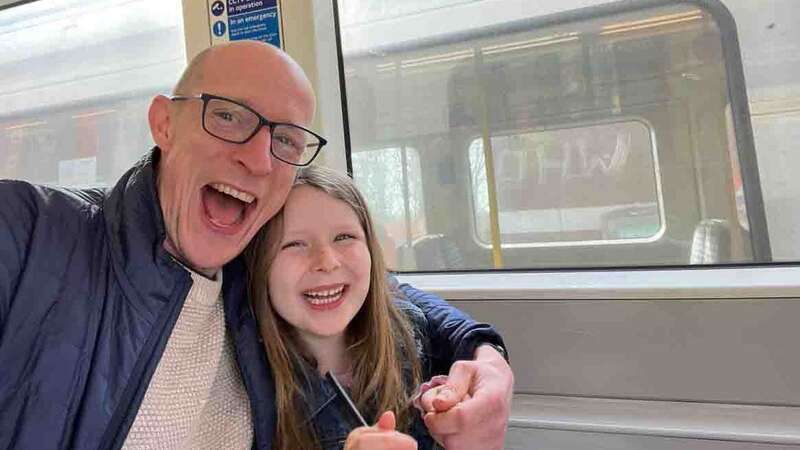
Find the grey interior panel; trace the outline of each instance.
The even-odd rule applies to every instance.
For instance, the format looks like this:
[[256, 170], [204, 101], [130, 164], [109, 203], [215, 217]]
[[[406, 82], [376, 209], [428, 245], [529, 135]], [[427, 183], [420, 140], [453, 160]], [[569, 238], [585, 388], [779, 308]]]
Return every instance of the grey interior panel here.
[[454, 303], [480, 319], [496, 325], [506, 338], [515, 374], [517, 392], [606, 397], [786, 405], [800, 405], [800, 364], [796, 344], [800, 339], [800, 331], [796, 325], [800, 312], [800, 300], [791, 298], [765, 299], [558, 300], [500, 301], [462, 301]]
[[708, 440], [703, 440], [601, 433], [592, 433], [539, 429], [527, 429], [511, 428], [507, 436], [505, 450], [571, 450], [575, 449], [600, 450], [639, 450], [643, 449], [652, 450], [800, 450], [800, 445], [780, 445]]

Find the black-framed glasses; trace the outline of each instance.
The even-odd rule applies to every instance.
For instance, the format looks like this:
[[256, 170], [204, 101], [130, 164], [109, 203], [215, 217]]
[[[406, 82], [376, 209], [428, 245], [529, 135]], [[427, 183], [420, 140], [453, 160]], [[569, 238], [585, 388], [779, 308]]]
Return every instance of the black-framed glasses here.
[[311, 131], [295, 124], [270, 121], [248, 106], [227, 98], [202, 92], [201, 96], [173, 96], [169, 98], [173, 101], [178, 101], [198, 99], [203, 101], [202, 120], [202, 127], [208, 134], [227, 142], [239, 144], [246, 143], [256, 135], [262, 127], [267, 126], [270, 132], [270, 153], [279, 160], [294, 166], [307, 166], [313, 161], [323, 146], [327, 143], [326, 139]]

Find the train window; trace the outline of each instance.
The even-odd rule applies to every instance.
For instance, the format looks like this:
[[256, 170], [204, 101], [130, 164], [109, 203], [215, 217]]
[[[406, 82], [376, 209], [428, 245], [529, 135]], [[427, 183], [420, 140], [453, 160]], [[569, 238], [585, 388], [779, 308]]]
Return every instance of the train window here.
[[0, 97], [0, 177], [74, 186], [103, 186], [111, 184], [153, 145], [146, 122], [148, 104], [153, 95], [169, 91], [185, 65], [184, 39], [181, 0], [38, 0], [0, 9]]
[[479, 0], [406, 0], [399, 2], [392, 0], [380, 0], [360, 1], [344, 1], [340, 2], [340, 14], [347, 19], [348, 24], [361, 23], [366, 23], [394, 18], [402, 15], [419, 13], [428, 10], [455, 6], [462, 4], [478, 1]]
[[474, 219], [478, 241], [487, 247], [491, 245], [489, 181], [495, 185], [502, 247], [583, 243], [583, 245], [656, 240], [663, 229], [662, 203], [659, 196], [660, 188], [655, 151], [649, 126], [639, 121], [622, 122], [492, 136], [489, 142], [494, 161], [493, 180], [487, 180], [486, 157], [483, 139], [477, 138], [469, 145], [469, 157]]
[[[706, 2], [622, 2], [538, 18], [534, 2], [505, 21], [485, 2], [444, 2], [435, 8], [422, 5], [391, 10], [391, 3], [375, 0], [344, 2], [341, 37], [352, 158], [372, 148], [414, 147], [420, 159], [420, 174], [405, 179], [421, 197], [420, 233], [411, 243], [412, 258], [401, 260], [400, 270], [413, 271], [648, 266], [771, 262], [771, 248], [734, 21]], [[354, 176], [388, 177], [386, 166], [353, 162]], [[376, 208], [387, 199], [367, 192], [368, 202]], [[374, 11], [372, 20], [364, 11]]]
[[405, 267], [415, 262], [409, 258], [408, 249], [412, 246], [415, 239], [426, 234], [425, 226], [424, 209], [420, 179], [421, 170], [419, 154], [415, 148], [404, 147], [371, 150], [352, 154], [355, 182], [365, 197], [370, 199], [370, 211], [375, 221], [388, 264], [390, 268]]

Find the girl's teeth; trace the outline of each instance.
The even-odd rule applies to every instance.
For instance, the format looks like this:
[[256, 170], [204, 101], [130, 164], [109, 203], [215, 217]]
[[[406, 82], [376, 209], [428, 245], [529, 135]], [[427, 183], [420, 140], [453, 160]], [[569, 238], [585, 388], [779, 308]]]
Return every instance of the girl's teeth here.
[[303, 293], [312, 304], [319, 305], [332, 303], [336, 301], [340, 298], [344, 288], [343, 286], [337, 289]]

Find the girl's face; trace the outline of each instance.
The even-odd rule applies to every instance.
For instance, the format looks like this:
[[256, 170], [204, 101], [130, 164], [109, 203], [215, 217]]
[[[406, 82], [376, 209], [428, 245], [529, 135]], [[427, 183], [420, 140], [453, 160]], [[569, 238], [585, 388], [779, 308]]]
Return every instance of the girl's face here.
[[307, 185], [301, 185], [292, 189], [285, 204], [283, 216], [283, 235], [277, 245], [277, 251], [268, 274], [270, 300], [276, 312], [296, 329], [301, 340], [308, 342], [326, 338], [343, 336], [345, 329], [364, 303], [370, 284], [371, 259], [364, 231], [356, 214], [347, 203], [334, 198], [318, 189]]

